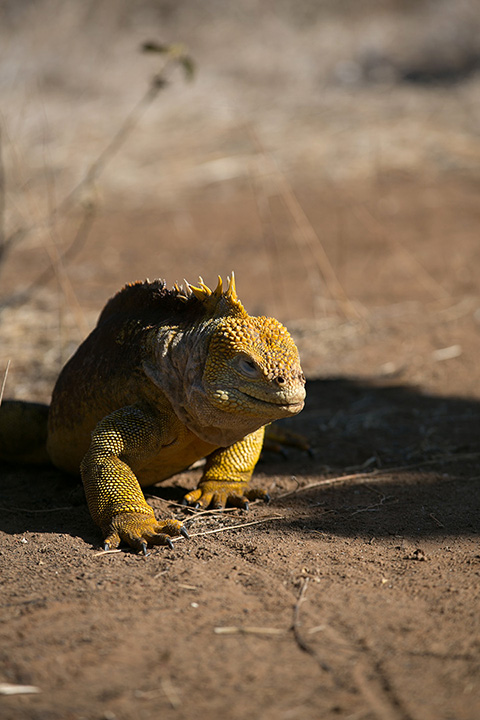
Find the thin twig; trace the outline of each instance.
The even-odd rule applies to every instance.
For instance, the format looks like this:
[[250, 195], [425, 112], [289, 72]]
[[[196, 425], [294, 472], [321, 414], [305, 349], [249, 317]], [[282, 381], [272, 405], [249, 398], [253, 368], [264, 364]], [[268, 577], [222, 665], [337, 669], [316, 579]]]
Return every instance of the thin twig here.
[[[271, 516], [263, 519], [226, 527], [195, 533], [189, 533], [189, 538], [193, 538], [227, 531], [254, 525], [274, 520], [284, 519], [284, 516]], [[116, 550], [109, 550], [105, 551], [101, 551], [93, 556], [95, 557], [106, 555], [112, 552], [121, 552]], [[169, 539], [173, 542], [181, 541], [184, 538], [178, 537], [173, 537]]]
[[[86, 187], [91, 187], [104, 171], [107, 166], [119, 151], [138, 124], [141, 118], [167, 83], [165, 72], [170, 65], [179, 63], [184, 64], [186, 58], [178, 53], [178, 49], [172, 48], [172, 52], [168, 56], [163, 67], [152, 79], [146, 91], [137, 103], [128, 114], [117, 131], [77, 185], [57, 204], [43, 221], [25, 228], [18, 229], [5, 239], [0, 232], [0, 262], [2, 258], [1, 252], [3, 247], [11, 246], [13, 240], [23, 239], [40, 226], [48, 228], [52, 226], [58, 216], [66, 213], [72, 208], [80, 193]], [[94, 203], [88, 203], [82, 221], [73, 241], [60, 257], [61, 262], [69, 261], [79, 250], [83, 245], [92, 225], [94, 217]], [[51, 278], [55, 273], [55, 268], [48, 268], [35, 279], [31, 285], [22, 292], [5, 299], [0, 303], [0, 307], [21, 304], [30, 298], [32, 292]], [[0, 156], [0, 221], [2, 212], [1, 191], [2, 186], [1, 163]]]
[[88, 203], [85, 208], [80, 224], [70, 245], [60, 254], [53, 260], [51, 256], [51, 264], [44, 270], [25, 288], [5, 299], [0, 302], [0, 307], [16, 307], [28, 301], [36, 291], [54, 277], [59, 275], [59, 269], [72, 260], [75, 255], [81, 250], [85, 243], [95, 219], [96, 209], [94, 203]]
[[439, 528], [444, 528], [445, 526], [438, 518], [437, 519], [433, 513], [429, 513], [429, 515]]
[[445, 456], [408, 465], [373, 470], [369, 472], [351, 474], [322, 479], [279, 495], [276, 499], [282, 499], [286, 497], [318, 487], [331, 485], [354, 480], [365, 480], [374, 481], [375, 478], [382, 477], [389, 474], [413, 470], [432, 465], [448, 463], [462, 460], [479, 459], [480, 453], [464, 453]]
[[0, 126], [0, 266], [1, 266], [7, 247], [5, 235], [5, 219], [6, 197], [6, 189], [5, 170], [3, 160], [3, 131]]
[[160, 680], [160, 686], [165, 696], [173, 709], [176, 710], [181, 704], [181, 700], [177, 688], [173, 684], [169, 677], [162, 677]]
[[[260, 182], [258, 177], [250, 177], [253, 195], [256, 205], [260, 228], [260, 233], [264, 244], [271, 288], [273, 289], [271, 294], [275, 316], [280, 315], [276, 296], [281, 295], [283, 302], [283, 307], [287, 312], [289, 318], [292, 314], [290, 310], [291, 286], [287, 287], [285, 274], [282, 270], [284, 266], [284, 259], [278, 241], [270, 200], [265, 191], [264, 183]], [[310, 273], [310, 266], [302, 254], [301, 258], [304, 262], [306, 275]]]
[[[271, 516], [271, 517], [230, 526], [189, 534], [190, 538], [198, 537], [216, 533], [219, 533], [255, 525], [270, 521], [286, 519], [284, 516]], [[182, 538], [172, 538], [173, 541], [179, 540]]]
[[66, 507], [61, 507], [38, 509], [31, 509], [19, 507], [0, 507], [0, 510], [4, 512], [18, 512], [32, 514], [41, 514], [54, 512], [74, 510], [77, 506], [64, 506]]
[[268, 164], [276, 180], [279, 192], [287, 208], [297, 227], [302, 242], [308, 249], [317, 264], [326, 287], [331, 297], [342, 309], [346, 317], [358, 319], [361, 315], [358, 310], [350, 300], [337, 277], [329, 258], [317, 233], [305, 212], [288, 180], [275, 161], [266, 151], [253, 127], [248, 123], [247, 130], [258, 152]]
[[13, 684], [7, 683], [0, 683], [0, 695], [4, 695], [8, 696], [24, 694], [35, 694], [41, 692], [40, 688], [34, 686]]
[[[79, 194], [85, 187], [92, 186], [124, 144], [129, 136], [138, 124], [143, 115], [157, 97], [161, 90], [165, 87], [166, 81], [161, 82], [159, 78], [161, 73], [153, 78], [146, 91], [124, 120], [120, 127], [107, 145], [90, 167], [85, 175], [80, 181], [63, 199], [52, 212], [52, 216], [68, 212]], [[165, 71], [168, 61], [161, 72]]]
[[354, 666], [352, 676], [355, 684], [377, 720], [412, 720], [411, 716], [405, 712], [391, 688], [390, 683], [382, 669], [379, 663], [375, 663], [367, 656], [358, 660]]
[[218, 626], [213, 628], [214, 634], [225, 635], [243, 634], [264, 635], [270, 636], [281, 635], [285, 635], [286, 631], [280, 628], [245, 626]]
[[393, 245], [398, 253], [403, 257], [404, 261], [411, 269], [412, 275], [416, 275], [418, 280], [435, 299], [440, 300], [451, 297], [447, 290], [429, 273], [416, 257], [399, 239], [388, 232], [384, 224], [364, 205], [356, 205], [353, 201], [350, 207], [353, 214], [381, 239], [385, 239]]
[[0, 391], [0, 407], [1, 405], [3, 400], [8, 374], [11, 362], [11, 361], [12, 360], [8, 359], [4, 374]]
[[300, 592], [293, 610], [293, 618], [292, 629], [295, 640], [299, 648], [304, 652], [314, 657], [324, 671], [331, 672], [331, 667], [319, 657], [315, 650], [304, 640], [300, 632], [301, 623], [300, 620], [300, 608], [305, 598], [309, 582], [309, 577], [303, 577], [302, 579]]
[[292, 628], [295, 639], [301, 650], [310, 654], [313, 654], [313, 650], [305, 643], [299, 632], [300, 622], [299, 617], [300, 611], [300, 607], [305, 598], [306, 593], [309, 582], [309, 577], [303, 577], [301, 583], [300, 593], [294, 606]]
[[[239, 509], [235, 507], [228, 507], [224, 508], [217, 508], [209, 509], [201, 511], [194, 508], [191, 508], [196, 512], [192, 520], [202, 519], [206, 516], [211, 516], [222, 515], [225, 513], [229, 513], [234, 512]], [[181, 506], [184, 508], [186, 506]]]
[[161, 498], [156, 495], [149, 494], [145, 494], [146, 498], [154, 499], [161, 502], [170, 507], [176, 507], [184, 511], [191, 512], [194, 516], [188, 519], [190, 523], [206, 516], [222, 515], [226, 513], [234, 512], [239, 509], [236, 507], [216, 508], [200, 511], [193, 506], [185, 505], [182, 503]]

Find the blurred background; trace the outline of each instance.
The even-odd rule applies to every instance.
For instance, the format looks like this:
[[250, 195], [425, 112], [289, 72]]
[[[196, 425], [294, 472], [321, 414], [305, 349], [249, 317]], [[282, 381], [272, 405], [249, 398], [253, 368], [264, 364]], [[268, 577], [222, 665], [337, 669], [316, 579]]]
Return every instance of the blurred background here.
[[[79, 718], [136, 720], [203, 717], [322, 720], [479, 720], [479, 587], [480, 247], [480, 0], [0, 0], [0, 396], [48, 402], [60, 368], [93, 326], [106, 300], [127, 282], [149, 278], [196, 282], [199, 275], [210, 285], [235, 270], [239, 295], [251, 314], [271, 314], [286, 323], [298, 344], [308, 383], [306, 408], [286, 426], [308, 439], [314, 457], [291, 447], [287, 459], [266, 454], [253, 480], [272, 493], [272, 507], [251, 506], [254, 528], [245, 528], [242, 511], [188, 519], [193, 541], [142, 560], [130, 553], [108, 556], [94, 552], [99, 540], [77, 490], [60, 473], [1, 466], [2, 602], [9, 620], [2, 625], [0, 680], [43, 690], [29, 697], [2, 698], [2, 717], [17, 720]], [[199, 469], [172, 478], [170, 487], [149, 491], [148, 501], [161, 514], [198, 482]]]
[[[451, 346], [451, 357], [464, 353], [465, 342], [438, 335], [439, 312], [476, 320], [479, 264], [480, 100], [480, 3], [476, 0], [336, 0], [245, 0], [236, 3], [217, 0], [3, 0], [0, 11], [1, 175], [0, 293], [2, 333], [0, 364], [12, 361], [7, 394], [32, 397], [32, 374], [36, 397], [44, 400], [61, 365], [92, 326], [106, 299], [127, 282], [145, 278], [195, 282], [200, 274], [209, 285], [235, 269], [239, 294], [251, 314], [271, 314], [289, 324], [302, 348], [307, 373], [359, 370], [358, 348], [372, 347], [361, 362], [397, 372], [411, 352], [407, 338], [417, 338], [417, 355]], [[144, 52], [145, 47], [175, 46], [168, 53]]]

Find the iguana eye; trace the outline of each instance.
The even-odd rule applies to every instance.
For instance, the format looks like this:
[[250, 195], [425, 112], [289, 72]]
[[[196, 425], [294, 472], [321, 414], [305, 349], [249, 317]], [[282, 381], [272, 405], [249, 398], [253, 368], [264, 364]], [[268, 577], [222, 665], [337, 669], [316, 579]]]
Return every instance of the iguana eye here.
[[237, 361], [238, 368], [242, 374], [249, 378], [254, 378], [258, 377], [259, 373], [259, 369], [255, 362], [244, 356], [240, 356]]

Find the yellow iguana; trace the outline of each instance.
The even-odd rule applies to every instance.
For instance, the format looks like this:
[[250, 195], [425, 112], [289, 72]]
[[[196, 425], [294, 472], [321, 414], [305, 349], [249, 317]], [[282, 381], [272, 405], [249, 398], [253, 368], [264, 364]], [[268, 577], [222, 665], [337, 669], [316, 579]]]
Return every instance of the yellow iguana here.
[[273, 318], [248, 316], [237, 296], [233, 273], [225, 291], [220, 277], [214, 292], [200, 280], [199, 288], [188, 284], [168, 290], [164, 281], [142, 282], [127, 285], [106, 304], [96, 326], [63, 369], [54, 389], [46, 425], [47, 406], [5, 402], [0, 408], [0, 457], [12, 460], [50, 460], [57, 468], [78, 474], [80, 469], [91, 516], [104, 532], [104, 549], [115, 548], [122, 540], [145, 553], [148, 544], [171, 544], [170, 536], [187, 534], [178, 520], [157, 521], [140, 488], [162, 481], [206, 456], [206, 464], [197, 489], [185, 495], [185, 502], [200, 507], [248, 506], [248, 499], [267, 496], [266, 491], [249, 489], [249, 483], [262, 447], [265, 426], [276, 419], [296, 414], [304, 407], [305, 383], [296, 347], [286, 328]]

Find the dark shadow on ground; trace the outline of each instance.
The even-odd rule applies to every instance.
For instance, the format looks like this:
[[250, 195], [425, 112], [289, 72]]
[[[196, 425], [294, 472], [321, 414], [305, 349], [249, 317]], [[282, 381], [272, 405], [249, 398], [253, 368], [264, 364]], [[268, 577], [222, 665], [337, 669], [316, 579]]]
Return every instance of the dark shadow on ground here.
[[100, 544], [101, 537], [98, 530], [92, 523], [87, 506], [81, 480], [53, 468], [38, 468], [0, 463], [0, 487], [1, 491], [0, 512], [0, 530], [10, 534], [17, 534], [25, 532], [55, 533], [81, 537], [96, 546]]
[[[418, 389], [389, 382], [368, 382], [340, 378], [338, 379], [309, 381], [306, 409], [296, 420], [295, 428], [310, 438], [316, 457], [306, 462], [296, 451], [294, 475], [302, 486], [319, 480], [346, 475], [354, 476], [345, 483], [333, 483], [298, 491], [276, 501], [276, 506], [301, 511], [302, 518], [285, 524], [303, 531], [367, 537], [401, 535], [414, 537], [471, 534], [480, 532], [480, 404], [477, 400], [425, 394]], [[260, 468], [265, 472], [282, 472], [278, 461]]]
[[[286, 425], [310, 439], [314, 454], [313, 459], [298, 449], [289, 450], [286, 459], [266, 452], [258, 466], [259, 473], [287, 478], [296, 491], [283, 498], [273, 491], [273, 506], [292, 513], [285, 526], [300, 532], [314, 532], [367, 537], [394, 535], [418, 536], [473, 534], [480, 531], [480, 440], [479, 435], [480, 403], [475, 400], [423, 394], [420, 389], [387, 383], [339, 379], [309, 381], [306, 407], [302, 414]], [[1, 464], [0, 469], [0, 528], [7, 533], [36, 532], [64, 533], [82, 537], [95, 546], [99, 544], [99, 535], [89, 516], [81, 486], [76, 480], [57, 471]], [[161, 485], [148, 490], [148, 494], [178, 503], [185, 492], [179, 487]], [[348, 482], [303, 489], [305, 485], [346, 474], [355, 475]]]

